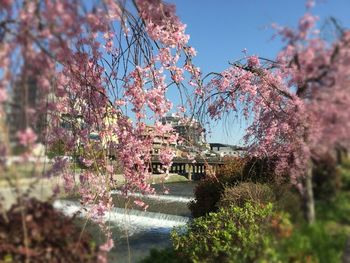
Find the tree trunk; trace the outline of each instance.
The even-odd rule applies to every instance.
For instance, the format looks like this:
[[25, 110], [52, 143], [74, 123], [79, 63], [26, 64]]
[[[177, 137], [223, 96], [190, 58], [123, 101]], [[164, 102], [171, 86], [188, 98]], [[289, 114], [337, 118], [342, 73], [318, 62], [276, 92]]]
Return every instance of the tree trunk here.
[[312, 173], [313, 167], [312, 162], [310, 162], [307, 172], [304, 182], [304, 197], [303, 195], [304, 201], [304, 216], [307, 222], [310, 224], [314, 223], [316, 218], [315, 217], [315, 205], [313, 191]]

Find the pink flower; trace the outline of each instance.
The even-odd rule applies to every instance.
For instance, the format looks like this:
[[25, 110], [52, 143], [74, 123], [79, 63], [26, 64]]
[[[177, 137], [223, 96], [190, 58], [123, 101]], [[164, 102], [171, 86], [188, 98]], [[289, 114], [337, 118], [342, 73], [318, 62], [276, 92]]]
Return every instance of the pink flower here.
[[313, 0], [307, 0], [305, 6], [306, 4], [306, 8], [309, 9], [313, 8], [315, 5], [315, 1]]
[[75, 185], [74, 180], [74, 174], [66, 172], [63, 175], [64, 184], [64, 188], [66, 192], [69, 192], [73, 190]]
[[148, 205], [142, 201], [140, 200], [135, 200], [134, 203], [138, 206], [144, 209], [144, 210], [148, 210], [146, 209], [150, 206]]
[[100, 250], [105, 252], [109, 252], [113, 247], [114, 246], [114, 242], [112, 238], [109, 237], [105, 243], [101, 245], [100, 246]]
[[95, 162], [93, 160], [85, 159], [87, 158], [80, 157], [80, 161], [87, 167], [89, 167]]
[[141, 207], [145, 206], [145, 203], [143, 201], [139, 200], [135, 200], [134, 202], [137, 206]]
[[248, 66], [251, 67], [256, 67], [260, 65], [259, 58], [256, 56], [250, 56], [248, 59]]
[[7, 97], [7, 93], [5, 89], [1, 88], [0, 89], [0, 103], [2, 103], [6, 101], [8, 96]]
[[1, 8], [2, 7], [7, 8], [11, 8], [10, 7], [12, 3], [12, 0], [1, 0], [0, 3], [0, 10]]
[[24, 146], [26, 147], [28, 146], [32, 146], [35, 142], [37, 140], [37, 136], [34, 132], [29, 126], [26, 130], [21, 131], [17, 132], [17, 138], [19, 139], [19, 143]]
[[196, 52], [195, 48], [191, 47], [187, 49], [188, 54], [192, 57], [193, 57], [197, 55], [197, 50]]
[[113, 165], [106, 165], [106, 170], [107, 172], [112, 174], [114, 172], [114, 168]]

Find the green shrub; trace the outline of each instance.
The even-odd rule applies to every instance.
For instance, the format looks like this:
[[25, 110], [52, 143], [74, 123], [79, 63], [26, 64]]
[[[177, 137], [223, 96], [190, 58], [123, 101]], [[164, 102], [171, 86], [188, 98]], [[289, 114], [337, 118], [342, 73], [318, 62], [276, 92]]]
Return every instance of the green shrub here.
[[316, 214], [318, 215], [318, 219], [325, 221], [333, 221], [342, 224], [346, 225], [350, 225], [350, 192], [341, 192], [331, 201], [320, 201], [317, 203], [316, 210]]
[[189, 203], [189, 208], [191, 212], [193, 217], [198, 217], [206, 215], [211, 212], [214, 212], [218, 210], [217, 204], [223, 194], [226, 187], [230, 187], [238, 184], [244, 180], [242, 171], [243, 172], [246, 161], [246, 159], [240, 158], [226, 158], [223, 166], [219, 168], [216, 177], [210, 177], [202, 179], [198, 184], [194, 190], [194, 195], [195, 199]]
[[330, 155], [326, 155], [321, 158], [317, 160], [318, 161], [314, 164], [313, 173], [313, 178], [314, 194], [316, 199], [321, 200], [328, 200], [332, 198], [340, 191], [341, 187], [341, 176], [337, 168], [337, 164], [335, 159]]
[[286, 181], [286, 177], [276, 177], [274, 172], [275, 168], [275, 163], [277, 159], [278, 158], [265, 158], [261, 159], [253, 157], [249, 159], [248, 159], [245, 164], [242, 173], [242, 178], [244, 178], [244, 181], [249, 181], [257, 183], [265, 183], [272, 184], [276, 183], [276, 180], [279, 179], [279, 183], [285, 183]]
[[61, 156], [66, 154], [67, 150], [67, 148], [66, 144], [63, 140], [59, 140], [50, 145], [47, 154], [48, 158], [52, 159], [53, 158], [57, 156]]
[[218, 207], [227, 207], [233, 205], [242, 207], [246, 202], [250, 202], [254, 204], [266, 204], [275, 201], [275, 196], [272, 190], [268, 185], [264, 184], [258, 184], [247, 182], [249, 183], [242, 183], [236, 186], [230, 187], [226, 187], [218, 203]]
[[276, 238], [281, 237], [288, 236], [291, 230], [289, 222], [284, 214], [277, 214], [273, 211], [271, 203], [265, 206], [252, 204], [248, 202], [243, 207], [231, 206], [227, 208], [222, 208], [216, 213], [210, 213], [207, 216], [194, 219], [194, 221], [185, 227], [176, 229], [172, 233], [172, 238], [175, 251], [179, 254], [181, 258], [186, 258], [193, 262], [253, 262], [269, 260], [265, 262], [271, 262], [271, 256], [275, 254]]
[[191, 213], [194, 218], [198, 217], [203, 216], [209, 213], [209, 212], [213, 212], [217, 210], [216, 205], [220, 198], [223, 188], [219, 181], [213, 178], [207, 178], [200, 181], [194, 190], [194, 195], [195, 199], [189, 202], [188, 206]]
[[350, 190], [350, 168], [345, 167], [347, 166], [343, 166], [338, 168], [338, 171], [341, 178], [342, 184], [342, 189], [348, 191]]
[[139, 262], [141, 263], [182, 263], [191, 262], [186, 259], [182, 258], [181, 258], [177, 255], [173, 249], [174, 248], [166, 248], [161, 250], [155, 249], [151, 249], [150, 253], [151, 254]]
[[290, 184], [263, 184], [248, 182], [241, 183], [235, 179], [238, 178], [226, 176], [228, 177], [212, 178], [208, 178], [199, 182], [199, 183], [194, 190], [194, 195], [195, 199], [188, 204], [193, 217], [198, 218], [196, 217], [204, 216], [211, 212], [216, 212], [221, 207], [233, 205], [242, 206], [247, 201], [266, 204], [268, 201], [274, 203], [276, 209], [290, 213], [293, 219], [297, 220], [302, 218], [301, 202], [300, 195]]
[[325, 227], [323, 222], [310, 225], [304, 225], [299, 229], [295, 230], [291, 236], [287, 239], [282, 240], [279, 244], [275, 257], [281, 262], [307, 262], [330, 263], [334, 263], [341, 262], [342, 254], [347, 237], [345, 233], [334, 236], [330, 235]]
[[294, 222], [299, 222], [304, 220], [304, 217], [302, 207], [302, 201], [300, 193], [298, 191], [293, 185], [289, 184], [276, 184], [271, 186], [273, 192], [275, 196], [275, 200], [274, 206], [276, 210], [286, 212], [291, 215], [291, 220]]
[[262, 159], [252, 158], [248, 159], [236, 158], [230, 158], [225, 160], [224, 166], [219, 169], [216, 177], [212, 177], [201, 180], [194, 190], [194, 200], [189, 203], [189, 208], [194, 218], [206, 215], [211, 212], [216, 212], [220, 206], [226, 205], [232, 201], [234, 205], [241, 205], [246, 201], [256, 201], [260, 199], [261, 203], [272, 202], [276, 202], [276, 207], [284, 211], [290, 212], [294, 218], [301, 218], [301, 202], [299, 193], [292, 189], [289, 183], [289, 179], [285, 177], [276, 178], [273, 171], [274, 167], [274, 159]]
[[242, 181], [244, 180], [243, 175], [243, 171], [246, 164], [247, 160], [246, 158], [232, 157], [225, 157], [224, 160], [224, 165], [219, 167], [217, 174], [218, 178], [223, 177], [236, 177], [238, 181]]
[[343, 168], [350, 170], [350, 159], [347, 155], [347, 157], [343, 158], [342, 164], [341, 164]]
[[190, 210], [193, 217], [198, 217], [206, 215], [211, 212], [214, 212], [218, 210], [217, 204], [220, 198], [224, 191], [225, 187], [229, 187], [238, 184], [239, 180], [234, 176], [224, 175], [226, 176], [221, 176], [217, 178], [206, 178], [200, 181], [194, 190], [194, 195], [195, 199], [190, 202], [188, 206]]

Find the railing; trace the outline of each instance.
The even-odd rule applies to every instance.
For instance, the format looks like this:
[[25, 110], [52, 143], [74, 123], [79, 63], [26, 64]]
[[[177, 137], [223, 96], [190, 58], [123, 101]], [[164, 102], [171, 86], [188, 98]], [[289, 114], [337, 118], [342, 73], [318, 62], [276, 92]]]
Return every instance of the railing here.
[[[203, 178], [206, 174], [209, 168], [215, 172], [217, 171], [218, 167], [224, 164], [223, 160], [221, 158], [217, 157], [198, 158], [193, 160], [186, 158], [176, 157], [173, 159], [173, 163], [169, 172], [172, 173], [176, 173], [180, 175], [186, 176], [189, 180], [197, 180]], [[152, 172], [156, 174], [162, 172], [162, 165], [157, 155], [152, 158]]]

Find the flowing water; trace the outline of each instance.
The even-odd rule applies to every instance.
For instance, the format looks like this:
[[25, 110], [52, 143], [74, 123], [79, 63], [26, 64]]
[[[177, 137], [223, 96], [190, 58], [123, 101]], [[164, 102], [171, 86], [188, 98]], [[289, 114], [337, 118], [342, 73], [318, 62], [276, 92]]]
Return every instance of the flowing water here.
[[[193, 189], [196, 183], [194, 182], [183, 182], [177, 183], [165, 184], [169, 191], [167, 195], [161, 193], [164, 187], [163, 185], [153, 185], [159, 195], [142, 195], [138, 193], [129, 194], [126, 199], [120, 190], [116, 190], [112, 191], [112, 195], [115, 206], [104, 218], [110, 225], [112, 230], [115, 246], [110, 254], [110, 262], [129, 262], [129, 257], [131, 262], [137, 262], [144, 257], [148, 255], [151, 248], [163, 248], [171, 245], [170, 236], [170, 232], [173, 227], [177, 227], [185, 225], [190, 219], [190, 212], [187, 206], [188, 202], [193, 199]], [[86, 216], [82, 210], [77, 200], [59, 200], [54, 203], [55, 207], [68, 215], [72, 215], [80, 210], [82, 218]], [[98, 242], [100, 234], [96, 226], [89, 224], [87, 228]], [[147, 211], [143, 211], [140, 207], [136, 206], [133, 201], [141, 199], [149, 205]]]

